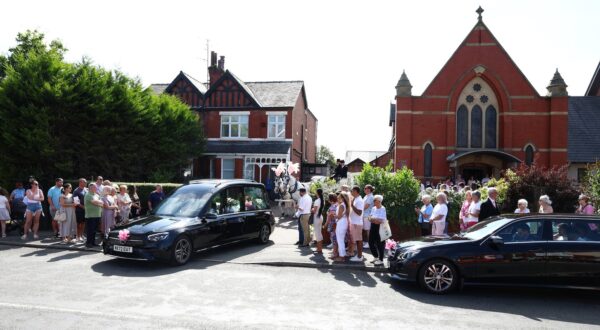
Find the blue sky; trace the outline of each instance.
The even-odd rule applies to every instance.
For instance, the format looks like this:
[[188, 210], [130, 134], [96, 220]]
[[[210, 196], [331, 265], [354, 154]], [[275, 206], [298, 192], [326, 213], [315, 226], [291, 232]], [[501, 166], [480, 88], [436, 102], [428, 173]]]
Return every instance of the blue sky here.
[[419, 95], [434, 77], [477, 21], [476, 7], [484, 7], [483, 20], [540, 94], [545, 95], [545, 89], [557, 67], [569, 86], [570, 95], [583, 95], [599, 61], [600, 1], [409, 1], [271, 1], [61, 1], [52, 1], [12, 1], [2, 5], [3, 16], [0, 22], [0, 53], [13, 46], [16, 34], [27, 29], [39, 29], [50, 39], [61, 39], [69, 50], [67, 60], [76, 61], [87, 55], [97, 64], [112, 69], [118, 69], [141, 80], [145, 84], [169, 82], [182, 70], [203, 81], [206, 76], [206, 40], [210, 39], [210, 49], [226, 56], [225, 66], [243, 80], [304, 80], [310, 108], [319, 118], [318, 143], [331, 147], [338, 157], [343, 157], [346, 150], [386, 150], [391, 133], [388, 124], [389, 104], [395, 94], [394, 87], [404, 68], [411, 80], [414, 95]]

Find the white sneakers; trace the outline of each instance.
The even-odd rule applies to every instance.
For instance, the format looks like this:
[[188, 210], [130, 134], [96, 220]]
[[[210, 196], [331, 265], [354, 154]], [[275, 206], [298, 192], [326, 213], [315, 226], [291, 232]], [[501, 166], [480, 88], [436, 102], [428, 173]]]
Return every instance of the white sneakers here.
[[379, 266], [383, 265], [383, 261], [376, 259], [378, 260], [376, 260], [372, 263], [377, 266]]
[[364, 249], [368, 249], [369, 247], [369, 246], [368, 242], [364, 242], [366, 243], [363, 243], [363, 247]]
[[363, 260], [364, 259], [357, 257], [359, 256], [354, 256], [352, 257], [348, 260], [355, 262], [362, 262]]

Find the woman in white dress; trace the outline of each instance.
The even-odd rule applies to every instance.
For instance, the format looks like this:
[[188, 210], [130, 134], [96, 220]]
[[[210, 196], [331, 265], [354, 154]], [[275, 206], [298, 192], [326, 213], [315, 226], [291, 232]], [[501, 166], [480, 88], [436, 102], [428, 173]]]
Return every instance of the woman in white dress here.
[[65, 212], [66, 220], [59, 223], [59, 233], [62, 238], [64, 243], [70, 243], [73, 238], [76, 231], [76, 220], [75, 209], [76, 205], [74, 202], [73, 196], [71, 192], [73, 187], [68, 183], [63, 186], [61, 195], [59, 199], [60, 206], [63, 212]]
[[464, 220], [465, 222], [466, 229], [467, 229], [476, 224], [477, 224], [481, 207], [481, 194], [479, 191], [475, 191], [471, 193], [472, 197], [472, 200], [468, 208], [467, 215]]
[[443, 236], [446, 226], [446, 219], [448, 211], [447, 202], [447, 197], [445, 193], [441, 192], [436, 195], [437, 203], [433, 210], [432, 214], [430, 218], [430, 222], [432, 222], [432, 235], [437, 236]]
[[336, 218], [336, 237], [338, 246], [338, 250], [339, 256], [333, 260], [337, 261], [345, 261], [346, 253], [346, 246], [345, 242], [346, 234], [348, 229], [349, 207], [349, 197], [347, 192], [341, 192], [338, 196], [338, 206]]
[[319, 187], [316, 192], [317, 194], [317, 199], [314, 201], [312, 210], [311, 211], [313, 214], [313, 226], [314, 238], [317, 243], [317, 249], [314, 253], [322, 254], [323, 235], [322, 233], [323, 219], [322, 214], [324, 206], [323, 194], [323, 190]]

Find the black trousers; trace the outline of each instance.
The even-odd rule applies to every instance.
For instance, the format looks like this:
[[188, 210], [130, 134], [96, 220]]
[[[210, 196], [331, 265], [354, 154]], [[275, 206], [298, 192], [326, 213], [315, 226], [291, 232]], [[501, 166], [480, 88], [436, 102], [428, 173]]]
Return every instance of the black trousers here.
[[422, 236], [427, 236], [431, 235], [431, 224], [429, 223], [421, 223], [420, 226], [421, 226], [421, 230]]
[[100, 222], [100, 218], [98, 217], [96, 218], [86, 218], [86, 224], [85, 228], [86, 232], [86, 245], [95, 245], [95, 237], [96, 231]]
[[369, 235], [369, 247], [373, 256], [379, 260], [383, 261], [384, 256], [385, 242], [381, 241], [380, 237], [379, 232], [380, 225], [372, 223]]

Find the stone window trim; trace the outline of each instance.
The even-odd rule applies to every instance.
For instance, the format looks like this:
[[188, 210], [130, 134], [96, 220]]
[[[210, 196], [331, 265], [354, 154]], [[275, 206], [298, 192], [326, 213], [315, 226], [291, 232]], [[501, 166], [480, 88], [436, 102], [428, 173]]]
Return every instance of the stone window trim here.
[[268, 113], [267, 128], [267, 138], [271, 139], [275, 139], [282, 140], [286, 138], [286, 120], [287, 118], [286, 113]]
[[[464, 149], [478, 148], [499, 149], [499, 121], [500, 111], [498, 99], [495, 93], [491, 87], [485, 80], [480, 77], [474, 77], [462, 90], [458, 98], [459, 102], [457, 106], [455, 114], [456, 120], [455, 131], [456, 147]], [[478, 141], [472, 141], [473, 135], [473, 121], [472, 123], [473, 111], [477, 107], [481, 112], [481, 135]], [[487, 141], [488, 115], [488, 111], [495, 111], [495, 141]], [[459, 113], [462, 108], [466, 108], [466, 118], [462, 118], [464, 122], [459, 122]], [[465, 145], [464, 137], [459, 133], [459, 128], [466, 126], [466, 130], [467, 140]], [[473, 97], [473, 102], [467, 102], [467, 97]], [[480, 142], [475, 144], [472, 142]]]

